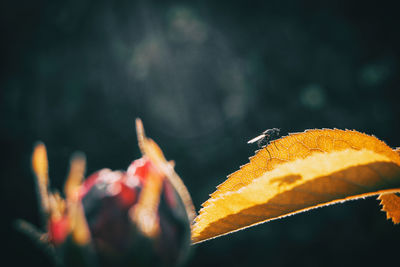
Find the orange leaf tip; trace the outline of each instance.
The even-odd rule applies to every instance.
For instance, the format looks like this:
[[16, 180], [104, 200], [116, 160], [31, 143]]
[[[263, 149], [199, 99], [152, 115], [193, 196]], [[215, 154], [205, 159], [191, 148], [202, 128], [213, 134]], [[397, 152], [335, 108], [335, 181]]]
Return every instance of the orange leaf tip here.
[[139, 147], [143, 155], [150, 159], [155, 166], [159, 171], [165, 175], [165, 176], [175, 189], [179, 195], [182, 200], [185, 207], [186, 212], [191, 222], [193, 221], [196, 215], [195, 209], [189, 192], [181, 179], [178, 175], [174, 170], [174, 163], [168, 162], [165, 157], [161, 149], [156, 142], [151, 139], [146, 137], [143, 125], [141, 119], [137, 118], [136, 121], [136, 129]]
[[400, 222], [400, 196], [397, 194], [392, 193], [394, 194], [383, 194], [378, 197], [379, 200], [381, 200], [380, 204], [382, 205], [382, 211], [386, 212], [387, 219], [392, 219], [393, 223], [395, 224], [399, 224]]
[[84, 154], [80, 152], [76, 152], [72, 157], [70, 163], [70, 168], [67, 180], [66, 181], [64, 188], [65, 194], [68, 200], [73, 201], [77, 201], [78, 199], [78, 189], [81, 184], [83, 179], [84, 179], [84, 175], [86, 166], [86, 158]]
[[43, 186], [48, 186], [48, 161], [46, 149], [45, 145], [40, 142], [35, 146], [32, 158], [32, 164], [33, 170], [35, 174], [37, 177], [39, 183], [45, 185]]

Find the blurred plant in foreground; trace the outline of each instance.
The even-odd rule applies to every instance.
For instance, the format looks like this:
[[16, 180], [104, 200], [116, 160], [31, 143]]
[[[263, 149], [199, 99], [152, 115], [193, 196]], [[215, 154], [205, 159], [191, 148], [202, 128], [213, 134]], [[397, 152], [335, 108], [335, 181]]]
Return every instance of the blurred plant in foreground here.
[[64, 199], [59, 192], [49, 192], [48, 166], [46, 148], [42, 142], [35, 146], [32, 158], [33, 170], [36, 176], [37, 186], [40, 202], [45, 233], [41, 233], [32, 225], [24, 221], [17, 221], [18, 228], [35, 238], [42, 244], [59, 265], [72, 266], [171, 266], [183, 264], [188, 254], [190, 243], [190, 229], [195, 213], [191, 198], [185, 186], [173, 169], [174, 163], [166, 161], [161, 150], [155, 142], [145, 136], [141, 119], [136, 119], [136, 125], [139, 145], [143, 155], [140, 159], [133, 161], [126, 171], [114, 171], [103, 169], [96, 172], [83, 181], [86, 162], [84, 154], [76, 153], [71, 159], [69, 175], [64, 187]]

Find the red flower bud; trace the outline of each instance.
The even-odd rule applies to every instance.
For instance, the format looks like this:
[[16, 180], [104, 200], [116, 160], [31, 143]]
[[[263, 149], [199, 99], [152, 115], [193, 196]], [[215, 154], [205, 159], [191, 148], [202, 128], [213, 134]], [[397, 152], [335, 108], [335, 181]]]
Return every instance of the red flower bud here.
[[67, 216], [64, 216], [58, 219], [50, 219], [49, 222], [48, 230], [49, 234], [49, 238], [54, 245], [59, 245], [63, 243], [67, 237], [69, 233], [69, 220]]
[[[148, 158], [142, 158], [133, 162], [127, 172], [111, 171], [105, 168], [89, 176], [80, 188], [80, 196], [95, 250], [99, 252], [105, 261], [116, 260], [115, 255], [122, 255], [117, 261], [133, 262], [137, 259], [144, 263], [154, 263], [159, 262], [172, 264], [178, 262], [189, 244], [190, 234], [190, 225], [182, 202], [170, 183], [163, 174], [159, 173]], [[145, 195], [146, 187], [153, 183], [151, 180], [158, 180], [159, 186], [152, 187], [150, 194]], [[148, 243], [152, 248], [141, 248], [141, 243]], [[136, 217], [138, 213], [140, 217]]]
[[168, 266], [182, 263], [186, 256], [190, 243], [190, 224], [194, 214], [190, 196], [182, 182], [173, 170], [172, 163], [166, 161], [159, 147], [150, 139], [146, 138], [140, 121], [137, 123], [139, 144], [144, 156], [131, 164], [126, 171], [112, 171], [108, 169], [103, 169], [94, 173], [82, 182], [85, 165], [85, 158], [80, 154], [74, 157], [71, 162], [70, 174], [65, 185], [65, 200], [60, 197], [58, 193], [49, 193], [47, 171], [47, 157], [43, 143], [36, 147], [33, 158], [34, 170], [37, 178], [42, 208], [47, 227], [49, 245], [54, 246], [56, 254], [66, 265], [95, 266]]

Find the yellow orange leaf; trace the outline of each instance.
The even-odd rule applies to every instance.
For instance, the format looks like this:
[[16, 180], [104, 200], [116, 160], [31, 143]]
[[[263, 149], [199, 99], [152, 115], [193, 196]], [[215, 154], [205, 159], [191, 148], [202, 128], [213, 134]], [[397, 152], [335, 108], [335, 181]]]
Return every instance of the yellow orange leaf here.
[[334, 130], [324, 129], [322, 130], [310, 130], [303, 133], [296, 133], [280, 139], [260, 150], [250, 159], [250, 163], [231, 175], [218, 189], [204, 205], [192, 229], [192, 239], [194, 243], [199, 242], [268, 221], [326, 205], [357, 198], [400, 191], [400, 155], [375, 137], [353, 131]]
[[397, 224], [400, 223], [400, 197], [396, 194], [383, 194], [378, 197], [379, 200], [381, 200], [382, 210], [386, 212], [387, 218], [388, 219], [392, 219], [393, 223]]

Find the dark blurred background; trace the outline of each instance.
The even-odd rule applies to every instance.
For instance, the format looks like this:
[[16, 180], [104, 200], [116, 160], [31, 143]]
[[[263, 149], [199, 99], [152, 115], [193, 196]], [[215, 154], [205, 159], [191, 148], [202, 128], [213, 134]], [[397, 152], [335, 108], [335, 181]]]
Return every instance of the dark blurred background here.
[[[400, 60], [399, 10], [396, 1], [219, 1], [76, 1], [2, 1], [0, 5], [0, 44], [1, 187], [1, 242], [8, 247], [1, 250], [4, 261], [13, 260], [12, 266], [51, 266], [44, 254], [29, 239], [13, 230], [9, 223], [19, 217], [39, 225], [38, 208], [30, 162], [33, 143], [38, 140], [44, 141], [48, 149], [52, 187], [62, 190], [71, 153], [77, 150], [85, 151], [88, 159], [88, 174], [101, 168], [124, 169], [140, 155], [136, 142], [134, 118], [142, 118], [148, 135], [158, 142], [168, 158], [176, 160], [176, 168], [192, 195], [197, 210], [225, 177], [247, 162], [256, 148], [245, 142], [267, 128], [278, 127], [285, 133], [314, 128], [349, 128], [375, 135], [393, 147], [400, 145], [400, 109], [398, 97]], [[395, 262], [400, 238], [400, 228], [387, 220], [374, 198], [324, 208], [269, 223], [203, 243], [194, 247], [188, 266], [360, 266], [371, 265], [381, 266]]]

